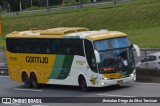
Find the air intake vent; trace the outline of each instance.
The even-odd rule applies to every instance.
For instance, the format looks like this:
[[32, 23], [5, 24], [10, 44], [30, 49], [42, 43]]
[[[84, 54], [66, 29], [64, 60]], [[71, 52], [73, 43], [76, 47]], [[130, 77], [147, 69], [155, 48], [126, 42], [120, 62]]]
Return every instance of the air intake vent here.
[[66, 27], [60, 27], [62, 28], [58, 28], [48, 29], [41, 32], [40, 35], [61, 35], [73, 33], [79, 32], [88, 31], [88, 29], [86, 28], [80, 28]]
[[30, 31], [40, 30], [38, 28], [31, 28]]
[[18, 31], [14, 31], [14, 32], [11, 33], [13, 34], [18, 34], [19, 32]]

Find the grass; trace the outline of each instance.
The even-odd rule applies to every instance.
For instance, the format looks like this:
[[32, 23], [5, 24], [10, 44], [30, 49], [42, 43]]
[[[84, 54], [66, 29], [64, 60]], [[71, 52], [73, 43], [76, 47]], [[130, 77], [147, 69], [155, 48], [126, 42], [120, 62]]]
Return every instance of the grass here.
[[72, 26], [79, 27], [86, 27], [92, 30], [106, 29], [111, 30], [118, 30], [127, 33], [132, 44], [133, 43], [134, 43], [138, 45], [142, 48], [158, 48], [160, 47], [160, 43], [158, 43], [160, 40], [160, 8], [160, 0], [149, 0], [150, 3], [145, 3], [145, 0], [135, 0], [137, 1], [125, 2], [117, 3], [115, 8], [111, 7], [114, 5], [110, 4], [92, 7], [76, 8], [64, 10], [54, 10], [47, 13], [45, 12], [41, 12], [29, 14], [20, 14], [16, 20], [15, 15], [11, 16], [4, 16], [2, 17], [3, 27], [3, 37], [0, 38], [0, 48], [5, 46], [5, 36], [6, 34], [14, 31], [18, 31], [27, 30], [35, 27], [40, 29], [44, 29], [56, 27], [69, 26], [74, 27]]

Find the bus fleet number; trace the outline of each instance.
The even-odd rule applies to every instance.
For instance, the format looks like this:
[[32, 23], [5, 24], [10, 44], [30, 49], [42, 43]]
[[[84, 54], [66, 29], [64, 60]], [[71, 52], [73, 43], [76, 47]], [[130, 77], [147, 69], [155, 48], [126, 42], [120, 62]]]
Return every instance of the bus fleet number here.
[[15, 57], [10, 57], [8, 58], [12, 61], [17, 61], [17, 58]]

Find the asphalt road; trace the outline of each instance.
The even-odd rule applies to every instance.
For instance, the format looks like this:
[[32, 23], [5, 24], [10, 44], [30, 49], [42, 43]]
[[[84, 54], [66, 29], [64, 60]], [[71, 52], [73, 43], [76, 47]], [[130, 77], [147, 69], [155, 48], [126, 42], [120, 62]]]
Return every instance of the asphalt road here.
[[[110, 86], [112, 87], [96, 88], [90, 88], [90, 90], [91, 91], [87, 92], [80, 91], [79, 87], [72, 86], [52, 85], [44, 85], [39, 89], [26, 89], [23, 84], [24, 83], [12, 81], [8, 78], [10, 77], [4, 77], [0, 76], [0, 97], [112, 97], [110, 98], [115, 97], [160, 97], [160, 93], [159, 88], [160, 90], [160, 84], [152, 83], [147, 83], [135, 82], [124, 84], [118, 87]], [[121, 104], [115, 103], [91, 103], [47, 103], [45, 104], [24, 104], [22, 105], [25, 106], [82, 106], [80, 105], [89, 106], [97, 106], [101, 105], [104, 106], [108, 105], [113, 106], [119, 105], [117, 106], [129, 106], [127, 105], [134, 106], [158, 106], [160, 105], [159, 103], [144, 103], [146, 104], [140, 103], [119, 103]], [[14, 105], [21, 105], [23, 104], [8, 104], [8, 106]], [[0, 104], [0, 106], [7, 106], [6, 104]]]

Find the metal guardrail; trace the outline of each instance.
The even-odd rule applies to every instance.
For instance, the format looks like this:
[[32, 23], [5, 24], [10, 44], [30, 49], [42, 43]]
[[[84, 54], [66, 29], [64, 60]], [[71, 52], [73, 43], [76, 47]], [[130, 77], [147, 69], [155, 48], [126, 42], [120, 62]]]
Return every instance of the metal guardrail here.
[[[80, 8], [92, 6], [102, 5], [109, 4], [113, 4], [113, 7], [115, 7], [115, 4], [120, 2], [124, 2], [135, 1], [137, 0], [113, 0], [109, 2], [97, 2], [85, 4], [80, 4], [69, 6], [61, 6], [52, 8], [46, 7], [46, 9], [33, 10], [25, 11], [20, 11], [8, 13], [5, 13], [1, 14], [2, 16], [11, 15], [16, 15], [16, 19], [17, 17], [17, 15], [20, 14], [32, 13], [39, 12], [48, 12], [52, 10], [60, 10], [67, 9], [76, 8]], [[146, 0], [146, 3], [148, 3], [148, 0]]]
[[7, 63], [6, 59], [5, 50], [0, 50], [0, 75], [4, 75], [8, 73]]

